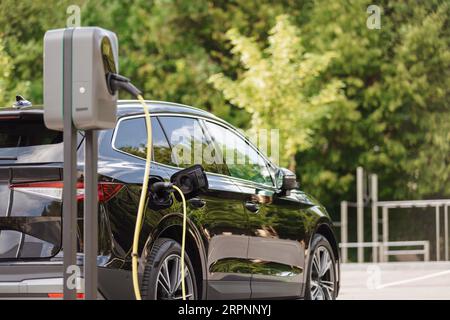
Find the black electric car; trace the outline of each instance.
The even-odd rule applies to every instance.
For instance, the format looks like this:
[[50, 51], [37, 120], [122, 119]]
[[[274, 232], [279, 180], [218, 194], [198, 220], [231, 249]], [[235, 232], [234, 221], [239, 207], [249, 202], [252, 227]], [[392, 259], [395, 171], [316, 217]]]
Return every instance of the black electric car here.
[[[188, 227], [186, 247], [186, 286], [188, 299], [297, 299], [335, 299], [339, 290], [339, 267], [338, 246], [332, 230], [332, 223], [325, 209], [312, 197], [298, 189], [294, 173], [273, 164], [237, 130], [224, 121], [205, 111], [180, 104], [148, 101], [152, 117], [153, 145], [153, 161], [151, 165], [151, 183], [169, 179], [175, 173], [194, 164], [202, 165], [207, 175], [209, 188], [188, 201]], [[0, 297], [31, 298], [62, 297], [62, 246], [61, 235], [63, 146], [61, 133], [45, 128], [42, 108], [30, 107], [19, 109], [1, 109], [0, 114]], [[107, 299], [134, 299], [131, 277], [131, 247], [145, 163], [146, 128], [142, 107], [135, 101], [120, 101], [118, 108], [118, 121], [114, 130], [99, 131], [98, 193], [99, 205], [99, 250], [98, 255], [99, 297]], [[169, 196], [157, 202], [150, 192], [140, 240], [140, 259], [139, 270], [143, 299], [181, 299], [180, 245], [182, 225], [181, 204]], [[78, 215], [79, 263], [82, 264], [83, 214], [84, 188], [83, 184], [84, 136], [78, 133]], [[214, 157], [196, 157], [198, 145]], [[235, 161], [242, 154], [245, 161]]]

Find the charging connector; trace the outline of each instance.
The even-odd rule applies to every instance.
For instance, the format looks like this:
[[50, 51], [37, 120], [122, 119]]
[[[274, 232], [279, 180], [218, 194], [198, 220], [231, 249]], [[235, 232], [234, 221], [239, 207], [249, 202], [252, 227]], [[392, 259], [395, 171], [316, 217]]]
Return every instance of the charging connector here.
[[106, 78], [106, 80], [108, 87], [109, 92], [113, 95], [118, 91], [122, 89], [128, 92], [132, 95], [136, 97], [142, 95], [142, 92], [131, 83], [130, 79], [127, 78], [121, 75], [114, 73], [107, 73]]
[[152, 184], [151, 188], [151, 192], [158, 194], [164, 191], [166, 191], [171, 192], [173, 189], [173, 184], [169, 182], [156, 182]]

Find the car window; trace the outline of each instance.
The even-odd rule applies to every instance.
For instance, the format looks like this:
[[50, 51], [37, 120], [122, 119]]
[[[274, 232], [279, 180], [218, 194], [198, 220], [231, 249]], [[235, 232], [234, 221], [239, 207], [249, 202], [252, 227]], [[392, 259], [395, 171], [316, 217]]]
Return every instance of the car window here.
[[[114, 144], [115, 148], [122, 151], [145, 159], [146, 155], [147, 135], [145, 119], [142, 116], [137, 118], [125, 119], [120, 122], [118, 127]], [[157, 118], [152, 117], [151, 121], [152, 125], [152, 132], [153, 152], [152, 159], [159, 163], [171, 165], [176, 165], [172, 160], [171, 153], [171, 149]]]
[[220, 125], [207, 121], [206, 122], [206, 126], [210, 134], [214, 140], [219, 150], [218, 153], [221, 153], [231, 176], [255, 182], [273, 186], [273, 182], [265, 161], [254, 148], [249, 145], [244, 139], [232, 131]]
[[54, 131], [46, 128], [44, 123], [40, 117], [35, 119], [25, 120], [20, 119], [14, 120], [0, 120], [0, 149], [7, 148], [16, 148], [37, 146], [58, 144], [63, 141], [63, 133], [58, 131]]
[[172, 161], [178, 163], [178, 167], [186, 168], [196, 164], [202, 165], [205, 171], [215, 173], [223, 173], [217, 165], [217, 156], [215, 153], [215, 149], [213, 144], [209, 143], [198, 120], [193, 118], [183, 117], [160, 116], [159, 118], [172, 148]]
[[45, 125], [41, 114], [31, 114], [31, 115], [4, 117], [0, 116], [0, 164], [25, 163], [29, 164], [33, 163], [56, 162], [62, 162], [63, 148], [63, 133], [58, 131], [47, 129]]

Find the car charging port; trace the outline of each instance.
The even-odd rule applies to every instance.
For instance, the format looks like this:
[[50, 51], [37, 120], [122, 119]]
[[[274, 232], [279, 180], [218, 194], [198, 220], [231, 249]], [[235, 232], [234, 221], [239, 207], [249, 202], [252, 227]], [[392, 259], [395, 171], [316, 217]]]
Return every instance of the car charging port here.
[[[179, 188], [180, 188], [184, 195], [187, 200], [191, 199], [197, 196], [201, 192], [206, 192], [208, 189], [208, 180], [204, 170], [201, 165], [195, 165], [177, 172], [171, 176], [171, 182]], [[178, 201], [181, 201], [181, 197], [179, 194], [175, 194]]]
[[177, 200], [178, 201], [182, 201], [181, 194], [173, 187], [175, 186], [179, 188], [183, 193], [186, 200], [196, 197], [199, 193], [208, 189], [208, 180], [203, 168], [199, 165], [196, 165], [179, 171], [171, 176], [170, 181], [172, 182], [165, 182], [162, 178], [156, 177], [152, 177], [149, 182], [150, 188], [149, 196], [150, 198], [149, 207], [154, 210], [160, 210], [169, 208], [173, 203], [172, 192]]

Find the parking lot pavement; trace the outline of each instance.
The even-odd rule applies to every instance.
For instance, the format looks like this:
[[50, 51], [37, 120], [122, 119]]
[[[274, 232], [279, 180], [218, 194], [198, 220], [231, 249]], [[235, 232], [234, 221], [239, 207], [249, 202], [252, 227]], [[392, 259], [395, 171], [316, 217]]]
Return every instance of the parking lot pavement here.
[[393, 262], [374, 264], [369, 263], [359, 264], [343, 264], [341, 267], [341, 290], [338, 298], [343, 300], [348, 299], [377, 300], [384, 299], [388, 300], [403, 299], [409, 300], [422, 299], [440, 299], [450, 300], [450, 262]]

